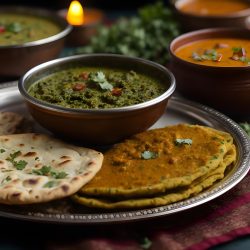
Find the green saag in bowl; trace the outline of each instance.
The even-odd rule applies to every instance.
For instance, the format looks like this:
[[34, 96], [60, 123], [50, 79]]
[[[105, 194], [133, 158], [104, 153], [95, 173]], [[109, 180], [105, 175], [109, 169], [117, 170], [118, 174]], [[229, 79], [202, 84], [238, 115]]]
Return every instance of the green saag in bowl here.
[[159, 64], [139, 58], [108, 54], [93, 54], [77, 56], [67, 57], [48, 62], [35, 67], [26, 73], [19, 81], [19, 89], [24, 98], [32, 116], [41, 125], [59, 136], [67, 139], [80, 141], [82, 144], [101, 145], [115, 143], [136, 133], [144, 131], [154, 124], [161, 116], [165, 111], [168, 101], [175, 89], [175, 78], [169, 70]]
[[93, 67], [71, 67], [73, 68], [66, 69], [43, 78], [32, 85], [28, 91], [31, 96], [48, 103], [57, 105], [68, 108], [86, 109], [115, 108], [129, 106], [142, 103], [150, 100], [162, 94], [166, 91], [166, 85], [150, 77], [140, 73], [112, 68], [105, 68], [101, 67], [97, 68]]

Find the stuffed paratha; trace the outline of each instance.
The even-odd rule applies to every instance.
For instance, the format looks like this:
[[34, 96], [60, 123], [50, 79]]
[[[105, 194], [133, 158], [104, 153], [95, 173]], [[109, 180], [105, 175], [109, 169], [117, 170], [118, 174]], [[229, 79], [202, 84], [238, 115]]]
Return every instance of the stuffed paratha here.
[[101, 153], [94, 150], [75, 146], [68, 144], [49, 136], [38, 134], [20, 134], [0, 136], [0, 203], [9, 204], [26, 204], [44, 202], [68, 196], [76, 192], [86, 183], [91, 180], [101, 167], [103, 156]]
[[211, 186], [218, 180], [222, 179], [224, 176], [225, 170], [234, 162], [236, 157], [236, 153], [235, 146], [231, 145], [227, 152], [224, 156], [223, 160], [217, 168], [201, 177], [197, 179], [187, 187], [183, 187], [171, 190], [168, 190], [168, 192], [154, 196], [144, 197], [142, 198], [120, 199], [108, 197], [95, 197], [85, 196], [81, 193], [77, 193], [71, 197], [76, 202], [88, 207], [91, 207], [107, 209], [121, 209], [128, 208], [132, 209], [139, 208], [160, 206], [165, 205], [186, 199], [201, 192], [205, 189]]
[[103, 165], [101, 170], [95, 177], [95, 178], [80, 190], [80, 195], [115, 197], [113, 196], [124, 197], [140, 197], [165, 192], [170, 189], [188, 186], [195, 180], [200, 177], [207, 174], [217, 168], [233, 144], [233, 139], [230, 134], [206, 127], [197, 125], [192, 125], [181, 124], [163, 128], [146, 131], [136, 135], [125, 141], [115, 146], [107, 152], [105, 154]]

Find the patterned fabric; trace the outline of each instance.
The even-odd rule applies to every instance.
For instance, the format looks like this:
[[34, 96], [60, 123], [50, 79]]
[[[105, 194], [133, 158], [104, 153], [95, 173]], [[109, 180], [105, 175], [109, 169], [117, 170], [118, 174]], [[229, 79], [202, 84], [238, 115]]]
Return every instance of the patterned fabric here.
[[144, 249], [155, 250], [200, 250], [207, 249], [213, 246], [230, 241], [238, 237], [250, 234], [250, 174], [248, 174], [241, 182], [228, 192], [212, 201], [197, 207], [178, 214], [168, 216], [132, 225], [114, 225], [109, 228], [100, 228], [94, 232], [89, 234], [87, 238], [76, 238], [74, 242], [59, 244], [53, 243], [47, 248], [51, 250], [69, 250], [74, 249], [97, 250], [140, 250]]

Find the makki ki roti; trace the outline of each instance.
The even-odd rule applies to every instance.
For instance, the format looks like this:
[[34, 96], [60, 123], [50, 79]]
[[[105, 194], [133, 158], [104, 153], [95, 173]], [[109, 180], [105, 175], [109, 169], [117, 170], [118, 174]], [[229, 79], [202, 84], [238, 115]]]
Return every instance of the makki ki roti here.
[[236, 151], [235, 147], [232, 143], [228, 149], [227, 153], [224, 156], [222, 162], [220, 162], [218, 167], [210, 172], [192, 182], [188, 187], [182, 187], [170, 190], [162, 194], [158, 194], [155, 196], [151, 196], [136, 198], [125, 199], [114, 197], [113, 199], [110, 197], [95, 197], [87, 196], [78, 192], [71, 197], [76, 202], [88, 207], [100, 208], [105, 209], [123, 209], [127, 208], [131, 209], [140, 208], [160, 206], [166, 205], [186, 199], [199, 193], [213, 185], [217, 181], [223, 178], [227, 168], [235, 161], [236, 157]]
[[162, 193], [175, 188], [189, 186], [196, 179], [207, 174], [216, 169], [223, 160], [224, 157], [231, 148], [233, 143], [233, 139], [230, 134], [204, 126], [183, 124], [180, 124], [158, 129], [149, 130], [133, 136], [121, 143], [116, 145], [104, 154], [104, 161], [101, 169], [95, 177], [79, 191], [80, 195], [114, 197], [139, 197]]
[[87, 148], [75, 146], [46, 135], [30, 133], [18, 134], [0, 136], [0, 203], [7, 204], [28, 204], [41, 202], [45, 202], [65, 197], [71, 195], [76, 192], [85, 184], [93, 178], [96, 173], [100, 170], [103, 158], [102, 153]]

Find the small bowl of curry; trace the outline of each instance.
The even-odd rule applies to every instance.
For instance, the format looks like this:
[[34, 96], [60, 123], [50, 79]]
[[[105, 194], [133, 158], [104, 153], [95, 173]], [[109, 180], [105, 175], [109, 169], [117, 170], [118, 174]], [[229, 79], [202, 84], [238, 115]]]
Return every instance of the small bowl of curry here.
[[249, 18], [250, 14], [250, 2], [247, 0], [183, 0], [175, 0], [177, 1], [172, 1], [174, 9], [178, 17], [182, 27], [184, 31], [189, 31], [207, 28], [218, 27], [231, 27], [246, 28], [250, 28]]
[[211, 28], [186, 33], [176, 38], [171, 42], [170, 47], [171, 60], [170, 67], [176, 78], [177, 90], [186, 97], [208, 105], [217, 109], [236, 119], [249, 120], [250, 118], [249, 108], [250, 104], [250, 87], [249, 83], [250, 75], [250, 34], [247, 29]]
[[146, 130], [156, 122], [165, 111], [168, 101], [175, 89], [175, 78], [169, 70], [159, 64], [139, 58], [108, 54], [91, 54], [68, 57], [53, 60], [35, 67], [26, 73], [19, 81], [19, 89], [25, 100], [31, 114], [37, 122], [55, 134], [67, 139], [79, 141], [84, 144], [93, 145], [98, 145], [111, 144], [117, 142], [134, 134]]
[[18, 6], [4, 6], [0, 8], [0, 77], [5, 79], [19, 77], [31, 68], [41, 63], [57, 58], [64, 47], [65, 39], [72, 29], [72, 27], [66, 22], [67, 21], [53, 12], [44, 9]]

